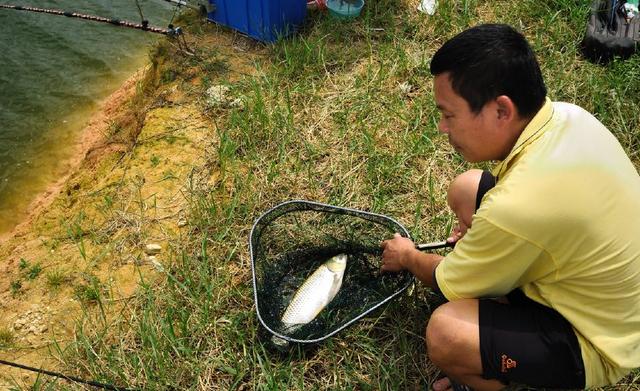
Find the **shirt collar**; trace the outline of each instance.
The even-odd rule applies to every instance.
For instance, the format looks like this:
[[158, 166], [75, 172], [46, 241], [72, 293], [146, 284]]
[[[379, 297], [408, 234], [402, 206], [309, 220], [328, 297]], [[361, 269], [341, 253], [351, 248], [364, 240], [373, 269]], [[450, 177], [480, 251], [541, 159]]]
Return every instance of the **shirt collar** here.
[[506, 158], [497, 164], [492, 171], [493, 175], [499, 179], [507, 172], [510, 166], [510, 162], [527, 146], [544, 134], [547, 129], [546, 125], [549, 123], [553, 115], [554, 111], [553, 105], [550, 99], [547, 97], [543, 106], [527, 125], [518, 138], [511, 151]]

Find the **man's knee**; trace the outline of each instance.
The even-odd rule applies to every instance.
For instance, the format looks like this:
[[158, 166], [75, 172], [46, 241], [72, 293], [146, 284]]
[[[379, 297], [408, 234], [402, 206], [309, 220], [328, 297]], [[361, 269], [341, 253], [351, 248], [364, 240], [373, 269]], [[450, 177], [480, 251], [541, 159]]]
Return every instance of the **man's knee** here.
[[479, 331], [477, 321], [477, 302], [472, 300], [446, 303], [433, 312], [428, 323], [426, 331], [426, 340], [429, 357], [434, 364], [441, 368], [463, 365], [464, 358], [470, 356], [472, 352], [479, 350]]
[[456, 337], [452, 329], [451, 321], [452, 321], [447, 309], [447, 303], [434, 311], [431, 316], [427, 325], [426, 332], [426, 341], [428, 354], [430, 359], [436, 366], [441, 367], [449, 361], [453, 346]]

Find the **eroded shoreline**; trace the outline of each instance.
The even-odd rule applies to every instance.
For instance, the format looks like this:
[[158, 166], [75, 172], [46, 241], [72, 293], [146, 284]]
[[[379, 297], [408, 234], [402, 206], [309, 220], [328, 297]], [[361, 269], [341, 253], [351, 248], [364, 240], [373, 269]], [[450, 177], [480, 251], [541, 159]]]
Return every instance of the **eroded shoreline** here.
[[107, 130], [117, 113], [135, 93], [136, 84], [142, 79], [147, 66], [143, 66], [121, 84], [119, 88], [107, 97], [90, 116], [86, 124], [81, 131], [77, 140], [70, 153], [70, 158], [60, 164], [64, 167], [63, 175], [47, 185], [44, 190], [40, 191], [28, 205], [25, 209], [24, 217], [12, 228], [0, 233], [0, 244], [14, 237], [22, 235], [28, 230], [34, 219], [46, 208], [50, 205], [68, 181], [70, 177], [80, 170], [90, 170], [90, 167], [82, 166], [90, 151], [98, 148], [105, 143]]

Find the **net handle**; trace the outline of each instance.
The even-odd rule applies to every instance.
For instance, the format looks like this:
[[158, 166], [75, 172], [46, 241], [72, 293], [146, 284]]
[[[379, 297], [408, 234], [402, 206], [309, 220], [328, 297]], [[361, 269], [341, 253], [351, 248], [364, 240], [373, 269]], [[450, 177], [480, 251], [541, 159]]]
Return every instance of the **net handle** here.
[[421, 244], [418, 244], [414, 247], [418, 250], [423, 251], [427, 251], [437, 249], [448, 248], [446, 247], [452, 248], [455, 246], [455, 242], [449, 242], [445, 240], [445, 241], [434, 242]]

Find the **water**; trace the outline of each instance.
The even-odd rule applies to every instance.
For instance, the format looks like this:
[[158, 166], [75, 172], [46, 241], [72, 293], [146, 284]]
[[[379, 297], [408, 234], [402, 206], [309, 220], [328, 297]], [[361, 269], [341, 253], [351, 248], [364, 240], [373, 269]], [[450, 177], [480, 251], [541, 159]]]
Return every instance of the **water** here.
[[[0, 131], [0, 234], [9, 230], [26, 217], [29, 204], [53, 182], [65, 173], [67, 161], [82, 129], [103, 100], [145, 63], [150, 45], [162, 36], [146, 32], [72, 18], [16, 10], [0, 9]], [[29, 5], [40, 8], [52, 8], [141, 22], [135, 0], [87, 0], [83, 1], [63, 0], [54, 1], [48, 0], [16, 1], [7, 2], [16, 5]], [[166, 27], [173, 16], [173, 5], [161, 0], [139, 0], [144, 15], [151, 25]]]

